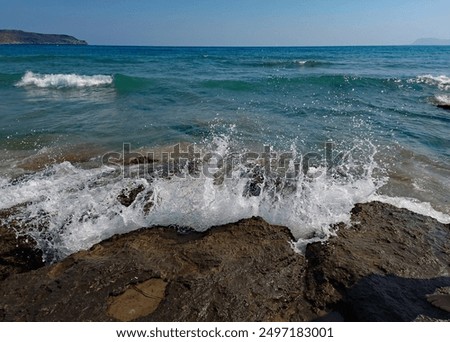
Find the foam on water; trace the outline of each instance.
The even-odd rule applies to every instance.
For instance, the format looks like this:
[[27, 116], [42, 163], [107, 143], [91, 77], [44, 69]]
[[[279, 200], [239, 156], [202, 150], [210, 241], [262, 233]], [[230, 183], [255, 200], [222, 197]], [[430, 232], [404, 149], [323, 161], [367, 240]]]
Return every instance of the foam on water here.
[[15, 85], [19, 87], [32, 86], [40, 88], [69, 88], [71, 87], [78, 88], [108, 85], [113, 83], [113, 77], [108, 75], [92, 75], [92, 76], [72, 74], [44, 74], [34, 73], [28, 70], [17, 84]]
[[308, 67], [324, 67], [332, 65], [332, 63], [326, 61], [314, 60], [304, 60], [300, 59], [288, 60], [277, 60], [266, 60], [255, 62], [249, 63], [250, 65], [257, 66], [271, 67], [282, 68], [287, 68]]
[[[257, 215], [272, 223], [288, 226], [295, 236], [297, 248], [307, 241], [325, 238], [334, 232], [330, 224], [349, 221], [351, 209], [356, 202], [383, 200], [448, 222], [448, 218], [427, 205], [404, 197], [415, 197], [448, 215], [448, 113], [425, 102], [446, 108], [450, 89], [448, 49], [417, 47], [245, 48], [191, 48], [4, 46], [2, 50], [0, 82], [2, 125], [0, 136], [3, 157], [0, 163], [0, 208], [17, 207], [0, 213], [0, 220], [13, 211], [6, 223], [20, 232], [30, 230], [49, 262], [88, 247], [114, 234], [158, 224], [188, 226], [201, 231], [213, 226]], [[323, 148], [322, 143], [331, 139], [339, 144], [339, 151], [351, 151], [350, 156], [329, 176], [321, 163], [287, 180], [275, 172], [261, 177], [261, 164], [237, 163], [228, 178], [212, 177], [168, 177], [156, 173], [146, 177], [125, 178], [116, 168], [95, 164], [100, 158], [88, 163], [77, 146], [71, 153], [69, 147], [84, 142], [94, 157], [128, 142], [138, 149], [181, 141], [193, 142], [203, 145], [205, 135], [211, 143], [207, 149], [221, 155], [241, 153], [265, 143], [279, 151], [285, 149], [294, 154]], [[387, 171], [382, 173], [371, 158], [377, 149], [369, 147], [359, 154], [354, 148], [357, 140], [370, 139], [378, 148], [377, 160]], [[209, 137], [231, 123], [236, 124], [237, 133], [226, 136]], [[137, 194], [130, 206], [120, 203], [120, 195]], [[379, 174], [391, 177], [381, 190]], [[91, 145], [99, 146], [100, 152], [91, 152]], [[411, 153], [398, 153], [396, 145]], [[295, 147], [289, 148], [291, 139], [297, 139]], [[397, 197], [376, 197], [380, 193]], [[209, 126], [217, 121], [217, 130]], [[137, 165], [129, 167], [135, 173]]]
[[436, 105], [443, 106], [450, 106], [450, 95], [437, 95], [434, 97], [434, 101]]
[[437, 86], [439, 89], [444, 90], [449, 90], [450, 88], [450, 77], [449, 77], [445, 75], [436, 76], [430, 75], [421, 75], [423, 76], [418, 76], [415, 80], [411, 80], [412, 82], [423, 83], [430, 85]]
[[413, 198], [399, 197], [394, 197], [383, 195], [375, 194], [368, 199], [371, 201], [377, 201], [393, 205], [399, 208], [404, 208], [408, 210], [422, 215], [431, 217], [442, 223], [446, 224], [450, 224], [450, 215], [445, 214], [438, 211], [433, 208], [430, 203], [425, 203]]
[[[184, 177], [168, 177], [160, 176], [124, 178], [117, 168], [106, 166], [86, 170], [75, 166], [68, 162], [53, 165], [46, 169], [16, 180], [1, 179], [0, 209], [16, 206], [17, 213], [10, 216], [8, 220], [21, 223], [18, 233], [25, 232], [33, 237], [44, 252], [47, 261], [57, 260], [79, 250], [85, 249], [115, 234], [128, 232], [143, 227], [158, 225], [173, 225], [192, 228], [198, 231], [203, 231], [213, 226], [227, 223], [254, 216], [260, 216], [270, 223], [287, 226], [295, 238], [295, 246], [300, 249], [308, 242], [326, 239], [335, 232], [330, 225], [350, 221], [350, 211], [355, 203], [368, 201], [383, 182], [374, 178], [373, 171], [377, 167], [373, 157], [376, 151], [373, 145], [367, 144], [370, 151], [365, 160], [356, 160], [351, 154], [357, 150], [351, 150], [337, 172], [330, 175], [322, 164], [311, 168], [305, 173], [301, 172], [292, 177], [283, 178], [276, 174], [261, 175], [261, 165], [245, 163], [234, 165], [229, 177], [192, 176], [186, 173]], [[214, 153], [223, 153], [230, 150], [229, 140], [215, 137], [209, 147], [215, 146]], [[136, 189], [140, 190], [133, 203], [127, 207], [120, 202], [119, 197]], [[140, 166], [136, 165], [131, 167], [135, 171]]]

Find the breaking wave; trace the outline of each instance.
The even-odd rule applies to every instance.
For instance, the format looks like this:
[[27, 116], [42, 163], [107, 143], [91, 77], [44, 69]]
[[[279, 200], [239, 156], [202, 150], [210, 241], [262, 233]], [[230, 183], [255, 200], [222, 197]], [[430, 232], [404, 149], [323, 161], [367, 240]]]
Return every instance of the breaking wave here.
[[427, 75], [422, 75], [413, 80], [410, 80], [411, 82], [422, 83], [429, 85], [436, 86], [440, 89], [443, 90], [449, 90], [450, 88], [450, 77], [443, 75], [439, 76]]
[[439, 107], [441, 107], [450, 108], [450, 95], [436, 95], [432, 100], [433, 104], [434, 104]]
[[16, 83], [16, 86], [21, 87], [32, 86], [40, 88], [79, 88], [101, 86], [113, 84], [113, 77], [108, 75], [94, 75], [90, 76], [86, 75], [70, 74], [44, 74], [34, 73], [28, 70], [18, 83]]
[[[211, 227], [258, 215], [270, 223], [288, 227], [293, 234], [295, 247], [300, 251], [312, 241], [324, 241], [335, 234], [334, 225], [341, 222], [350, 223], [351, 211], [355, 204], [376, 200], [394, 204], [448, 223], [450, 216], [436, 211], [428, 204], [405, 198], [396, 198], [379, 195], [378, 191], [387, 181], [375, 159], [378, 148], [369, 141], [360, 141], [339, 152], [343, 156], [330, 168], [319, 159], [307, 164], [295, 162], [303, 158], [294, 145], [287, 152], [279, 151], [278, 156], [289, 153], [291, 157], [282, 162], [283, 167], [266, 170], [267, 159], [248, 159], [249, 151], [237, 145], [230, 135], [220, 134], [208, 139], [200, 149], [204, 155], [210, 155], [212, 159], [199, 158], [197, 163], [181, 165], [179, 173], [169, 172], [170, 165], [165, 169], [163, 162], [155, 162], [154, 169], [137, 159], [128, 163], [115, 163], [86, 168], [67, 161], [50, 165], [46, 169], [14, 178], [0, 177], [0, 210], [5, 209], [7, 214], [0, 215], [0, 221], [22, 234], [33, 238], [42, 251], [47, 262], [54, 262], [80, 250], [84, 250], [116, 234], [126, 233], [143, 227], [162, 226], [175, 226], [182, 230], [189, 228], [198, 231], [205, 231]], [[245, 158], [233, 158], [227, 163], [228, 156], [245, 156]], [[280, 160], [269, 160], [270, 164], [280, 165]], [[217, 156], [225, 156], [221, 163]]]
[[[232, 163], [226, 177], [218, 164], [209, 167], [215, 170], [213, 177], [206, 177], [203, 173], [191, 175], [188, 165], [183, 169], [184, 177], [166, 176], [160, 170], [144, 175], [139, 173], [141, 165], [130, 165], [127, 171], [136, 176], [124, 178], [124, 170], [107, 164], [97, 168], [85, 169], [67, 162], [52, 165], [41, 171], [11, 180], [0, 178], [0, 209], [14, 208], [14, 213], [8, 216], [8, 225], [15, 228], [18, 234], [25, 234], [35, 239], [47, 262], [56, 261], [70, 254], [87, 248], [113, 235], [156, 225], [188, 227], [198, 231], [204, 231], [211, 227], [258, 215], [270, 223], [287, 226], [295, 237], [294, 245], [301, 250], [308, 242], [326, 239], [335, 233], [332, 225], [341, 222], [349, 222], [351, 210], [356, 203], [367, 201], [383, 183], [372, 175], [377, 165], [373, 158], [377, 148], [368, 142], [363, 148], [357, 147], [351, 150], [341, 165], [330, 175], [324, 165], [314, 165], [289, 177], [284, 177], [277, 171], [267, 173], [263, 172], [264, 165], [246, 160]], [[232, 154], [229, 138], [216, 136], [207, 148], [213, 156]], [[290, 160], [286, 170], [295, 170], [294, 162]], [[297, 156], [296, 150], [292, 147], [292, 156]]]

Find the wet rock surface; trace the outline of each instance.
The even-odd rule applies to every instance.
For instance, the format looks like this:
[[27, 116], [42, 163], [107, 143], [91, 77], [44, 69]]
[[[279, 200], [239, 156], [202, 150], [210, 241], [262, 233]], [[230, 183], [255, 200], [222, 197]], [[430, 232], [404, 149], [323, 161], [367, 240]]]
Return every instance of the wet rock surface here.
[[433, 219], [385, 204], [374, 202], [356, 205], [352, 211], [352, 226], [348, 228], [341, 226], [336, 237], [323, 244], [318, 243], [308, 246], [306, 254], [309, 264], [306, 297], [316, 306], [326, 310], [337, 309], [346, 320], [379, 321], [410, 321], [420, 314], [442, 319], [450, 319], [450, 313], [433, 307], [427, 301], [426, 295], [433, 293], [436, 288], [450, 285], [450, 225], [440, 223]]
[[4, 210], [0, 210], [0, 281], [1, 281], [7, 278], [12, 274], [27, 272], [44, 266], [42, 259], [42, 253], [36, 249], [36, 245], [32, 239], [26, 236], [19, 236], [12, 227], [1, 224], [1, 219], [10, 215], [15, 211], [15, 208]]
[[[11, 276], [0, 284], [0, 308], [4, 314], [3, 321], [81, 321], [88, 320], [103, 321], [120, 319], [124, 320], [193, 321], [230, 320], [234, 321], [257, 320], [309, 320], [316, 316], [307, 302], [302, 298], [305, 263], [303, 256], [294, 252], [289, 242], [292, 238], [287, 228], [270, 225], [260, 219], [255, 218], [215, 228], [205, 233], [178, 234], [173, 228], [160, 228], [144, 229], [121, 236], [116, 236], [95, 246], [90, 250], [77, 253], [56, 264], [25, 274]], [[140, 304], [148, 298], [145, 308]], [[148, 286], [149, 282], [157, 285]]]
[[[0, 279], [0, 319], [4, 321], [238, 321], [298, 321], [321, 320], [386, 321], [437, 321], [449, 319], [447, 289], [450, 285], [450, 227], [432, 219], [384, 204], [374, 202], [355, 206], [352, 213], [352, 226], [340, 225], [336, 236], [325, 243], [315, 243], [308, 246], [305, 255], [297, 254], [291, 246], [292, 236], [287, 228], [271, 225], [259, 218], [248, 219], [214, 228], [204, 233], [180, 232], [173, 228], [155, 227], [113, 237], [96, 245], [89, 250], [76, 253], [58, 263], [42, 267], [35, 265], [27, 269], [11, 266]], [[0, 248], [1, 256], [7, 249], [2, 241]]]
[[450, 104], [437, 104], [436, 106], [439, 108], [447, 110], [450, 110]]

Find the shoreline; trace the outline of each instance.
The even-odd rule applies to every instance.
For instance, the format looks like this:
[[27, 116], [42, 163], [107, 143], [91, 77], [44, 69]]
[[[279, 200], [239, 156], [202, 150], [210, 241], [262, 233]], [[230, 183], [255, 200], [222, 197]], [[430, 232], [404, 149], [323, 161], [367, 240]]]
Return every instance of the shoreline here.
[[[305, 255], [295, 253], [290, 243], [293, 235], [284, 227], [271, 225], [259, 218], [244, 219], [234, 223], [212, 228], [205, 232], [179, 232], [169, 227], [156, 227], [113, 236], [85, 251], [80, 251], [52, 265], [25, 269], [17, 260], [27, 244], [8, 250], [10, 271], [0, 283], [0, 320], [5, 321], [109, 321], [113, 320], [162, 321], [307, 321], [315, 320], [380, 321], [450, 320], [450, 313], [429, 303], [442, 295], [441, 291], [450, 286], [450, 224], [442, 224], [430, 218], [378, 202], [356, 205], [352, 211], [351, 228], [340, 224], [336, 236], [323, 243], [313, 243], [307, 246]], [[5, 251], [1, 251], [1, 259], [5, 261]]]

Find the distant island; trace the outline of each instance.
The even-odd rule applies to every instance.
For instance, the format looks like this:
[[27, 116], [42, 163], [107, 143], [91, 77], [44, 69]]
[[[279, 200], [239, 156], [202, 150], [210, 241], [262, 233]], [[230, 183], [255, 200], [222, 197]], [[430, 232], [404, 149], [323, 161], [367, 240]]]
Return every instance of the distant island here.
[[22, 44], [45, 45], [87, 45], [87, 42], [83, 40], [80, 40], [72, 36], [59, 34], [45, 34], [29, 32], [25, 32], [20, 30], [0, 30], [0, 44], [17, 45]]
[[412, 45], [450, 45], [450, 39], [446, 39], [428, 38], [421, 38], [412, 43]]

